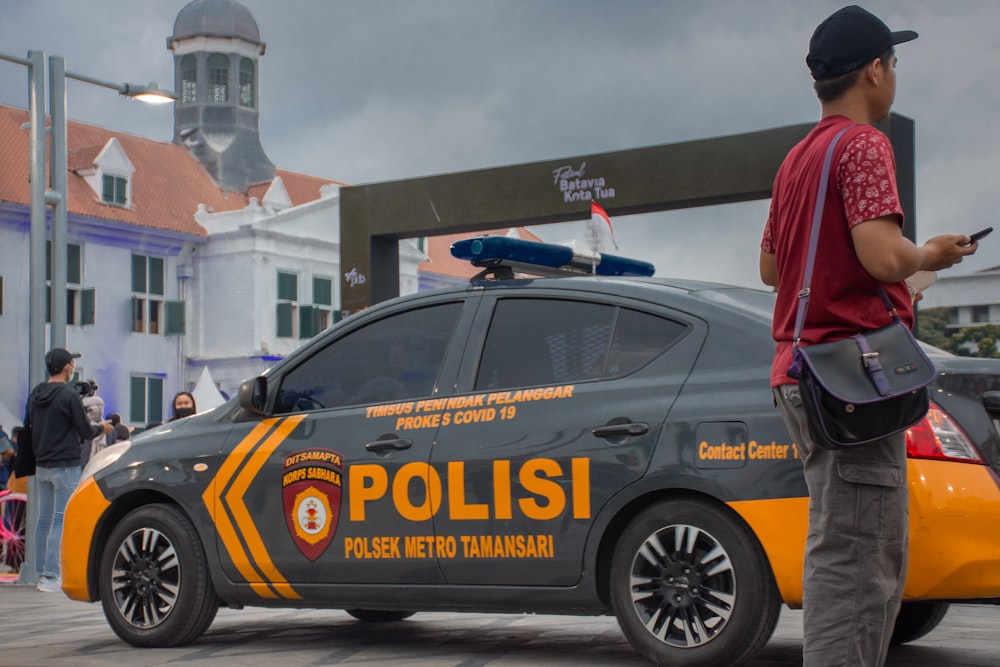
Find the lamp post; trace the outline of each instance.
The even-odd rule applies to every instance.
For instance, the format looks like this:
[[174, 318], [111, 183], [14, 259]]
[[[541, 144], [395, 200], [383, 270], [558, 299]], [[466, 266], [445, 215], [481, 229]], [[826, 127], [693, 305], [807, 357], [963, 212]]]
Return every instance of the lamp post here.
[[[67, 302], [66, 298], [67, 262], [67, 171], [68, 163], [65, 79], [69, 78], [118, 91], [121, 95], [150, 103], [169, 103], [177, 98], [172, 92], [162, 90], [156, 85], [120, 84], [66, 71], [64, 57], [49, 56], [48, 65], [51, 126], [49, 187], [46, 187], [45, 56], [44, 52], [32, 50], [25, 59], [0, 53], [0, 60], [11, 62], [28, 68], [30, 219], [29, 256], [29, 332], [28, 371], [29, 387], [33, 387], [46, 379], [42, 366], [46, 350], [45, 329], [46, 314], [45, 255], [47, 207], [53, 207], [52, 220], [50, 262], [51, 280], [51, 320], [50, 347], [66, 347]], [[19, 583], [34, 584], [37, 578], [33, 540], [27, 539], [25, 559], [20, 571]], [[33, 479], [29, 479], [27, 526], [32, 533], [37, 517], [37, 497]]]

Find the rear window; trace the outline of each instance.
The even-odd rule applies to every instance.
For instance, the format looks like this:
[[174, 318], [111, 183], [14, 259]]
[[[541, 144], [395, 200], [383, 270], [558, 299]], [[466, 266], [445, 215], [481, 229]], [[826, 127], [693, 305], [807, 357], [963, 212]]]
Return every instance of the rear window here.
[[679, 340], [688, 329], [685, 324], [663, 317], [614, 305], [552, 299], [502, 299], [496, 305], [481, 357], [475, 388], [479, 390], [558, 384], [625, 376], [643, 367]]

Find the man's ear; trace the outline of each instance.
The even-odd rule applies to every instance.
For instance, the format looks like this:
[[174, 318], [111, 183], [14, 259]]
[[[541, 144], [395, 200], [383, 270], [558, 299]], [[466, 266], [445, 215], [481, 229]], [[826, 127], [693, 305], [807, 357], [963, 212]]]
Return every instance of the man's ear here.
[[885, 72], [882, 63], [881, 57], [878, 57], [869, 62], [864, 68], [862, 76], [873, 85], [877, 85], [882, 82], [885, 75]]

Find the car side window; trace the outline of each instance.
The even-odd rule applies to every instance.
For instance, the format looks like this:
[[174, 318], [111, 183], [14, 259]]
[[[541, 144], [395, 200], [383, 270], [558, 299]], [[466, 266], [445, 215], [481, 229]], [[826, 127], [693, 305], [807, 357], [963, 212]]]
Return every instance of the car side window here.
[[461, 312], [461, 303], [454, 302], [416, 309], [391, 315], [367, 325], [333, 341], [282, 377], [274, 410], [278, 414], [402, 400], [432, 394], [445, 353]]
[[619, 313], [604, 375], [606, 377], [622, 376], [634, 372], [651, 361], [682, 338], [688, 329], [687, 325], [670, 319], [622, 307]]
[[687, 329], [684, 324], [646, 313], [616, 306], [568, 300], [518, 298], [497, 301], [481, 357], [475, 388], [481, 390], [568, 383], [626, 375], [645, 365], [679, 339]]

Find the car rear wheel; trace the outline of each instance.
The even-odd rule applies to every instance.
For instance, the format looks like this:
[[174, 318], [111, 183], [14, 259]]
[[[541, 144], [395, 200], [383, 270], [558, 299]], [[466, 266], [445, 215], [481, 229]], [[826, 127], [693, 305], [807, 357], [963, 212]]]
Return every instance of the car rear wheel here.
[[661, 502], [644, 509], [626, 528], [617, 545], [611, 564], [610, 583], [612, 606], [623, 633], [636, 650], [655, 663], [685, 667], [712, 665], [740, 665], [752, 658], [766, 643], [774, 631], [780, 608], [780, 599], [764, 553], [747, 527], [721, 507], [695, 500], [684, 499]]
[[214, 619], [220, 604], [207, 570], [206, 560], [199, 536], [186, 516], [173, 505], [157, 504], [134, 509], [113, 529], [102, 556], [99, 575], [99, 588], [105, 616], [115, 633], [130, 645], [148, 647], [168, 647], [186, 644], [201, 636]]
[[354, 608], [356, 609], [345, 609], [346, 613], [361, 621], [368, 622], [391, 622], [400, 621], [413, 616], [415, 612], [408, 611], [374, 610]]
[[949, 607], [949, 603], [925, 602], [903, 602], [897, 617], [890, 643], [894, 645], [904, 644], [918, 639], [929, 633], [939, 624], [946, 614]]

